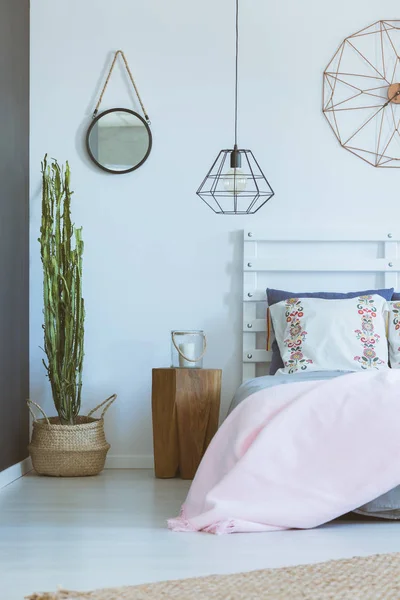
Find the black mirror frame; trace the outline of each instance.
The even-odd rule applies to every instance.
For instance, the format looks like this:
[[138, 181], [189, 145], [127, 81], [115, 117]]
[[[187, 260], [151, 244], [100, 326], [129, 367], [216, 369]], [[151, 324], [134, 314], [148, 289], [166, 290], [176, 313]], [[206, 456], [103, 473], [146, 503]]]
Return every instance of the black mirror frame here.
[[[124, 174], [129, 173], [137, 169], [147, 160], [152, 148], [152, 134], [149, 125], [141, 115], [134, 111], [124, 108], [113, 108], [102, 112], [94, 118], [89, 127], [86, 136], [86, 145], [87, 151], [92, 161], [102, 170], [112, 174]], [[129, 169], [118, 171], [107, 168], [100, 164], [94, 156], [90, 148], [89, 140], [90, 134], [97, 121], [105, 115], [112, 112], [125, 112], [133, 115], [139, 119], [145, 126], [149, 137], [149, 145], [146, 153], [142, 160], [136, 165]]]

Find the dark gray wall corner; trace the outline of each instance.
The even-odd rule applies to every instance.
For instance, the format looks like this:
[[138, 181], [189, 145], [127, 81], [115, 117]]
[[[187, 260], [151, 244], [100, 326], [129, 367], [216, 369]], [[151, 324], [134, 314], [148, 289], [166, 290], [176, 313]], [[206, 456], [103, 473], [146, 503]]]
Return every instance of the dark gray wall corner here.
[[26, 401], [29, 391], [29, 323], [29, 102], [29, 0], [0, 0], [0, 471], [28, 457], [27, 447], [29, 432], [29, 422]]

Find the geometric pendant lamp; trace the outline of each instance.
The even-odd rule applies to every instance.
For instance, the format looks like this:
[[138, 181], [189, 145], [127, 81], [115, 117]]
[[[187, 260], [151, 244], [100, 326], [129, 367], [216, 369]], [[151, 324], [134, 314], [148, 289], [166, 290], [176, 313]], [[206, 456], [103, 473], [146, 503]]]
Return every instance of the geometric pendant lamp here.
[[274, 194], [272, 189], [251, 150], [239, 149], [237, 143], [238, 103], [238, 49], [239, 45], [238, 10], [238, 0], [236, 0], [236, 42], [235, 99], [234, 148], [221, 150], [201, 184], [196, 193], [216, 214], [236, 215], [253, 214], [259, 210]]

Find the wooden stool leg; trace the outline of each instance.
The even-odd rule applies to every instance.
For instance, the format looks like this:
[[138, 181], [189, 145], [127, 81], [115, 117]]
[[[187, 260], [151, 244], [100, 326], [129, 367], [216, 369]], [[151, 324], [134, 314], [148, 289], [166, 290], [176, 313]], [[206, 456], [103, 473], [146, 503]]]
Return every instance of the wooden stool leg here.
[[176, 410], [175, 399], [176, 379], [174, 371], [169, 372], [164, 370], [154, 370], [152, 377], [152, 402], [153, 434], [155, 473], [156, 477], [161, 478], [172, 478], [177, 476], [179, 467], [179, 452]]
[[179, 468], [182, 479], [193, 479], [206, 449], [211, 439], [217, 430], [218, 424], [220, 397], [220, 372], [201, 372], [197, 370], [183, 369], [177, 373], [176, 400], [178, 433], [179, 441]]
[[221, 371], [213, 373], [213, 377], [212, 384], [209, 389], [210, 409], [208, 424], [207, 428], [204, 448], [203, 453], [204, 453], [218, 429], [219, 425], [220, 408], [221, 390], [221, 386], [222, 372]]

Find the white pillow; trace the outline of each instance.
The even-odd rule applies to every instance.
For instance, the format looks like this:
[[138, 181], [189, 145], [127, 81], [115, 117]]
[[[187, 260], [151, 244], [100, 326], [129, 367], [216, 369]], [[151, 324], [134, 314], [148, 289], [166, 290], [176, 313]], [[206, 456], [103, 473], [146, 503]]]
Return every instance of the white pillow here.
[[387, 302], [389, 311], [388, 316], [388, 330], [389, 352], [389, 360], [391, 368], [400, 369], [400, 301]]
[[[271, 316], [276, 338], [285, 367], [277, 372], [288, 374], [304, 371], [331, 370], [345, 370], [350, 371], [388, 368], [388, 348], [386, 336], [386, 314], [388, 309], [386, 300], [378, 295], [365, 295], [356, 298], [335, 300], [314, 298], [294, 298], [282, 301], [270, 307]], [[399, 369], [400, 367], [400, 350], [399, 352]]]

